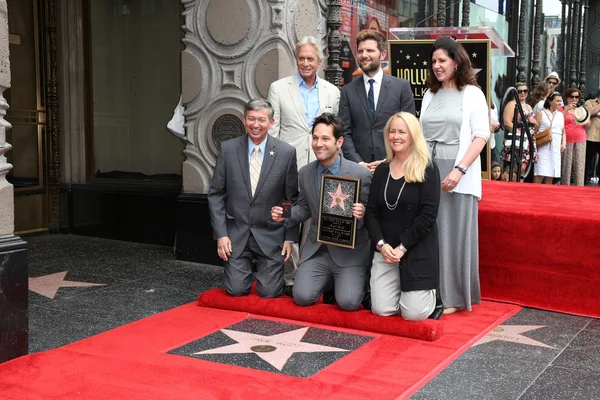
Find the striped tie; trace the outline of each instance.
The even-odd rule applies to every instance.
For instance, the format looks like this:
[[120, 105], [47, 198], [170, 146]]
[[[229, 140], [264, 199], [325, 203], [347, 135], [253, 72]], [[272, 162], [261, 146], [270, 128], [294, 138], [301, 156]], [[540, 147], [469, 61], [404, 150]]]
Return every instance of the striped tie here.
[[370, 89], [369, 87], [368, 95], [369, 107], [372, 119], [375, 119], [376, 110], [375, 109], [374, 92], [374, 88], [373, 84], [375, 83], [374, 79], [369, 79], [368, 83], [370, 84]]
[[253, 197], [255, 192], [260, 175], [261, 167], [261, 162], [259, 154], [260, 150], [260, 146], [256, 145], [252, 154], [250, 162], [250, 172], [251, 186], [251, 190]]

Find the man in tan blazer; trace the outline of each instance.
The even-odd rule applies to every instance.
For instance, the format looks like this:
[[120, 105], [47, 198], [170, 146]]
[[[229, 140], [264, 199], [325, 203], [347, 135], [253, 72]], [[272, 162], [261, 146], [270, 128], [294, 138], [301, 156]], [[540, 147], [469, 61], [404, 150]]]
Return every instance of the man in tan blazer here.
[[297, 152], [298, 169], [315, 159], [311, 146], [311, 129], [315, 118], [325, 112], [337, 115], [339, 107], [340, 95], [339, 89], [324, 79], [319, 78], [317, 74], [323, 58], [323, 53], [319, 43], [313, 36], [306, 36], [296, 44], [296, 61], [299, 73], [276, 81], [271, 84], [267, 100], [273, 105], [275, 123], [269, 131], [269, 134], [295, 147]]
[[[317, 73], [323, 59], [323, 53], [319, 41], [310, 35], [301, 39], [296, 46], [296, 61], [298, 73], [276, 81], [271, 84], [268, 95], [268, 99], [274, 110], [274, 125], [269, 131], [270, 135], [292, 145], [296, 150], [298, 170], [315, 159], [311, 144], [312, 138], [311, 131], [314, 119], [325, 112], [337, 115], [340, 101], [340, 89], [325, 80], [318, 77]], [[298, 264], [299, 254], [299, 247], [296, 243], [293, 247], [292, 259], [285, 264], [284, 277], [287, 288], [285, 292], [291, 295], [294, 274]], [[304, 227], [302, 238], [306, 237], [309, 227]]]

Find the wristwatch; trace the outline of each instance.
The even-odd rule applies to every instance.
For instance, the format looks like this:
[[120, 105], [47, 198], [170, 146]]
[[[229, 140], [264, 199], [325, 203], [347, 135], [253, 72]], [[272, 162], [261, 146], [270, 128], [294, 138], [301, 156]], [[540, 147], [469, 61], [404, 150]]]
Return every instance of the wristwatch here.
[[460, 164], [459, 164], [454, 167], [456, 169], [458, 169], [464, 176], [467, 172], [467, 168], [464, 166]]
[[376, 249], [377, 251], [381, 251], [382, 247], [387, 243], [382, 239], [378, 241], [376, 245]]

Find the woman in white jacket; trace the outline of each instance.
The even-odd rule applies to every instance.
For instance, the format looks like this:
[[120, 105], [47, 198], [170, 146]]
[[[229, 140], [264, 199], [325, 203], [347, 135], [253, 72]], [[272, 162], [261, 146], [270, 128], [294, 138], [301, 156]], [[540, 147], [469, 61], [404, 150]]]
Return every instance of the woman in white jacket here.
[[424, 134], [442, 178], [442, 192], [437, 222], [439, 230], [440, 264], [440, 291], [446, 314], [465, 309], [471, 312], [471, 304], [480, 304], [480, 293], [478, 267], [478, 202], [481, 198], [481, 167], [480, 154], [490, 136], [489, 111], [485, 96], [476, 83], [475, 76], [469, 57], [464, 48], [452, 38], [444, 36], [436, 40], [433, 46], [429, 66], [428, 89], [423, 98], [420, 119]]

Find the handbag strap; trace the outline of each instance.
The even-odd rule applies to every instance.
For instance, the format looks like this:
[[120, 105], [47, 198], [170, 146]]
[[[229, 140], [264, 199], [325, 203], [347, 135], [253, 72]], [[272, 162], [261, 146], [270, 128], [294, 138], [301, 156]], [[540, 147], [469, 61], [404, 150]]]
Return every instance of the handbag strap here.
[[550, 125], [549, 129], [551, 129], [553, 124], [553, 121], [556, 115], [556, 110], [554, 113], [551, 119], [549, 115], [548, 114], [547, 109], [544, 110], [550, 121], [551, 122]]

